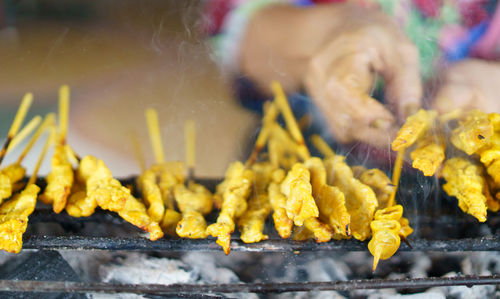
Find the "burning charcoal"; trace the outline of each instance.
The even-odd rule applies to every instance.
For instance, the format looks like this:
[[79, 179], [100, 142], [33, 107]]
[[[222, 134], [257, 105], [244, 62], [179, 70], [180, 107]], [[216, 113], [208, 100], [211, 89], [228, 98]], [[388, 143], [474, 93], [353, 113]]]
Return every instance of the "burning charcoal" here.
[[[2, 265], [0, 272], [0, 279], [11, 280], [24, 280], [47, 281], [73, 281], [77, 282], [81, 281], [75, 272], [57, 251], [39, 251], [35, 252], [14, 257]], [[46, 298], [88, 298], [82, 294], [41, 293], [20, 293], [0, 292], [0, 297], [5, 298], [37, 298], [41, 297]]]

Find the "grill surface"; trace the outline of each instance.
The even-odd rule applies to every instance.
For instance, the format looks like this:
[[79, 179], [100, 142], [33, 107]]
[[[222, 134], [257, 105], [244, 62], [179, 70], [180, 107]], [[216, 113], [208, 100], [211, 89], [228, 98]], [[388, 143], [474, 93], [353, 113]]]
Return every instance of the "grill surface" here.
[[[116, 293], [122, 292], [129, 293], [203, 297], [209, 298], [218, 297], [217, 293], [274, 293], [308, 291], [325, 291], [329, 290], [344, 291], [355, 289], [382, 289], [386, 288], [407, 289], [423, 289], [439, 286], [464, 286], [500, 284], [500, 276], [463, 276], [444, 278], [437, 277], [393, 280], [385, 279], [373, 279], [323, 282], [251, 283], [225, 284], [177, 284], [171, 285], [143, 284], [139, 285], [131, 284], [95, 283], [45, 281], [0, 280], [0, 291], [51, 292], [63, 292], [84, 293], [93, 292]], [[23, 249], [52, 250], [159, 251], [181, 252], [186, 251], [222, 251], [213, 238], [195, 240], [165, 237], [154, 242], [148, 240], [142, 232], [128, 224], [113, 213], [98, 210], [92, 216], [83, 218], [73, 218], [64, 213], [54, 214], [48, 206], [40, 204], [29, 220], [29, 228], [24, 237]], [[481, 224], [457, 210], [456, 203], [452, 202], [452, 209], [446, 207], [434, 213], [441, 213], [439, 217], [425, 216], [415, 212], [420, 208], [407, 209], [412, 225], [417, 224], [419, 230], [409, 238], [411, 246], [401, 243], [400, 251], [450, 252], [473, 251], [494, 251], [500, 249], [500, 234], [494, 233], [500, 222], [500, 216], [489, 215], [488, 224]], [[351, 239], [318, 244], [312, 241], [302, 242], [280, 239], [269, 222], [265, 229], [270, 236], [269, 240], [251, 244], [245, 244], [239, 239], [239, 235], [235, 233], [231, 243], [231, 251], [266, 252], [344, 251], [367, 251], [367, 243]], [[89, 234], [83, 230], [88, 225], [96, 225], [100, 227], [119, 228], [132, 233], [102, 234], [98, 232]], [[53, 233], [46, 234], [37, 232], [36, 226], [44, 227], [48, 223], [54, 223], [62, 227], [63, 234]], [[215, 185], [220, 180], [201, 180], [203, 184], [213, 190]], [[488, 227], [493, 233], [486, 236], [480, 236], [480, 227]], [[134, 179], [122, 180], [124, 184], [133, 184]], [[208, 222], [213, 222], [217, 214], [209, 216]]]

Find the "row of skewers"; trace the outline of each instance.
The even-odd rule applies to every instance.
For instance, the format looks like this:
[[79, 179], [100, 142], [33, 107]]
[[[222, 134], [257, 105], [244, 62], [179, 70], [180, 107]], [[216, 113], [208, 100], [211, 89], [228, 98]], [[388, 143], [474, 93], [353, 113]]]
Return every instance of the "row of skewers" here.
[[434, 110], [421, 110], [409, 117], [392, 144], [392, 149], [398, 152], [398, 159], [400, 163], [408, 149], [412, 149], [410, 156], [413, 167], [420, 170], [426, 176], [438, 175], [447, 181], [442, 187], [447, 194], [458, 199], [458, 205], [462, 211], [473, 216], [481, 223], [487, 220], [487, 211], [497, 212], [500, 208], [500, 113], [487, 113], [477, 110], [466, 111], [456, 110], [440, 116]]
[[[272, 215], [274, 226], [280, 237], [301, 241], [313, 239], [317, 242], [353, 238], [363, 241], [370, 239], [367, 247], [374, 257], [374, 271], [379, 261], [390, 258], [413, 231], [403, 213], [403, 207], [395, 202], [395, 197], [405, 153], [411, 146], [416, 147], [411, 153], [414, 167], [423, 171], [425, 175], [441, 174], [448, 182], [442, 187], [449, 194], [458, 198], [460, 207], [483, 222], [486, 218], [486, 207], [494, 211], [499, 210], [499, 192], [494, 199], [487, 190], [500, 191], [500, 176], [496, 170], [500, 162], [498, 135], [500, 131], [500, 116], [493, 114], [487, 115], [478, 111], [437, 116], [436, 112], [422, 110], [408, 118], [392, 145], [398, 156], [391, 181], [383, 171], [356, 166], [351, 167], [318, 136], [313, 136], [310, 141], [322, 154], [323, 158], [311, 156], [281, 86], [273, 81], [274, 100], [266, 104], [260, 132], [250, 158], [244, 163], [237, 161], [229, 165], [222, 183], [217, 186], [214, 194], [192, 179], [195, 162], [195, 124], [191, 121], [186, 122], [186, 163], [165, 160], [157, 112], [153, 109], [147, 109], [145, 114], [156, 163], [146, 169], [138, 142], [134, 142], [142, 170], [136, 181], [135, 188], [123, 185], [113, 177], [103, 161], [93, 156], [80, 157], [66, 141], [69, 109], [69, 87], [62, 86], [59, 93], [59, 120], [56, 125], [56, 114], [49, 114], [42, 120], [38, 115], [19, 131], [33, 97], [29, 93], [22, 101], [0, 155], [0, 160], [32, 132], [36, 130], [16, 162], [0, 169], [0, 249], [16, 253], [22, 249], [22, 235], [26, 230], [29, 216], [34, 210], [37, 200], [50, 205], [55, 213], [65, 212], [74, 217], [89, 217], [98, 207], [115, 213], [132, 224], [149, 233], [149, 239], [153, 241], [167, 235], [193, 239], [214, 237], [227, 255], [230, 251], [231, 237], [237, 226], [243, 242], [252, 243], [268, 239], [264, 225], [268, 217]], [[21, 163], [32, 147], [44, 133], [47, 137], [34, 171], [28, 182], [24, 185], [25, 170]], [[43, 193], [35, 183], [39, 167], [50, 145], [54, 147], [50, 170]], [[469, 157], [456, 157], [445, 159], [446, 135], [451, 135], [451, 144], [470, 155], [478, 154], [487, 171]], [[220, 210], [216, 222], [208, 225], [204, 217], [214, 209]], [[285, 128], [277, 121], [281, 116], [284, 120]], [[449, 129], [455, 123], [454, 130]]]

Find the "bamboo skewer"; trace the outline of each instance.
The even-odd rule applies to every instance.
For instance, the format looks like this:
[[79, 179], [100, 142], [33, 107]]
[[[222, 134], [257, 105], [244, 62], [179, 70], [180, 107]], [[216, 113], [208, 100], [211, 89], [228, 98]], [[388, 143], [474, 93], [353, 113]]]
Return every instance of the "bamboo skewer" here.
[[31, 149], [35, 143], [41, 135], [48, 127], [56, 125], [55, 124], [55, 115], [54, 113], [50, 113], [48, 114], [47, 114], [44, 120], [37, 130], [31, 138], [26, 146], [23, 150], [23, 151], [18, 158], [16, 162], [19, 165]]
[[156, 163], [164, 163], [165, 161], [162, 141], [161, 139], [161, 135], [159, 127], [158, 115], [156, 110], [152, 108], [148, 108], [145, 112], [146, 121], [147, 121], [149, 135], [154, 154], [155, 155]]
[[292, 137], [299, 145], [300, 150], [299, 153], [304, 160], [310, 157], [310, 155], [301, 132], [294, 116], [289, 105], [282, 87], [279, 82], [273, 81], [271, 84], [271, 88], [274, 94], [276, 104], [281, 112], [285, 120], [286, 125]]
[[27, 93], [24, 97], [19, 107], [8, 133], [7, 137], [3, 146], [0, 152], [0, 165], [4, 158], [8, 148], [13, 139], [17, 133], [32, 103], [33, 99], [33, 93]]
[[66, 144], [66, 138], [68, 127], [69, 110], [70, 92], [68, 85], [62, 85], [59, 90], [59, 130], [60, 138], [59, 142], [62, 144]]
[[399, 184], [401, 174], [406, 150], [404, 149], [397, 152], [397, 155], [395, 163], [394, 168], [392, 179], [392, 183], [395, 187], [392, 193], [388, 203], [388, 207], [392, 207], [395, 203], [395, 199], [397, 191]]
[[49, 145], [54, 141], [56, 133], [55, 134], [56, 130], [53, 125], [49, 127], [50, 133], [45, 142], [41, 153], [38, 159], [33, 172], [27, 184], [27, 185], [34, 184], [36, 181], [38, 172], [45, 156], [47, 152]]
[[133, 130], [131, 130], [130, 135], [131, 141], [133, 148], [135, 158], [138, 163], [141, 170], [141, 173], [144, 173], [146, 169], [144, 157], [141, 145], [138, 139], [137, 133]]
[[188, 169], [188, 176], [189, 180], [193, 180], [194, 176], [195, 161], [196, 155], [196, 131], [195, 122], [192, 120], [187, 120], [185, 123], [185, 134], [186, 156], [186, 162]]
[[276, 119], [278, 115], [278, 110], [275, 104], [269, 101], [264, 107], [264, 114], [261, 131], [260, 131], [251, 154], [249, 158], [245, 164], [246, 167], [249, 167], [254, 164], [257, 159], [258, 155], [262, 150], [265, 146], [271, 134], [271, 128]]
[[335, 152], [333, 150], [326, 142], [321, 136], [315, 134], [310, 137], [310, 140], [314, 147], [319, 150], [319, 151], [325, 158], [329, 158], [330, 157], [335, 156]]
[[37, 115], [30, 120], [27, 125], [23, 127], [20, 131], [12, 140], [7, 149], [7, 153], [11, 152], [14, 149], [39, 125], [42, 119], [41, 116]]

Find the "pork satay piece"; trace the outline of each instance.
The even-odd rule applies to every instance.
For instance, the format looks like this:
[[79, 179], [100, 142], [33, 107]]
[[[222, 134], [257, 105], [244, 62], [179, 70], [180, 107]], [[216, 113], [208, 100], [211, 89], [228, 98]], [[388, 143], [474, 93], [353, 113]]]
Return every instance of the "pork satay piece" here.
[[19, 253], [22, 248], [23, 241], [22, 237], [27, 228], [29, 215], [31, 215], [35, 208], [37, 198], [40, 188], [34, 184], [29, 184], [21, 193], [17, 194], [10, 200], [4, 203], [0, 207], [0, 249], [12, 253]]
[[484, 177], [484, 184], [483, 188], [484, 194], [486, 198], [486, 204], [489, 210], [493, 212], [497, 212], [500, 208], [500, 201], [496, 198], [495, 198], [491, 192], [490, 187], [493, 191], [495, 188], [495, 183], [487, 173]]
[[253, 172], [250, 170], [245, 168], [241, 162], [233, 162], [226, 172], [226, 176], [227, 184], [223, 193], [223, 200], [220, 214], [217, 219], [217, 222], [207, 227], [207, 233], [213, 237], [217, 237], [217, 243], [223, 248], [225, 253], [229, 255], [230, 249], [230, 241], [231, 235], [234, 231], [235, 227], [235, 219], [241, 216], [247, 208], [247, 203], [246, 201], [251, 192], [251, 188], [254, 176]]
[[398, 151], [409, 148], [412, 145], [426, 133], [432, 126], [437, 116], [437, 112], [433, 110], [425, 110], [421, 109], [413, 115], [408, 117], [406, 121], [399, 131], [396, 139], [392, 142], [391, 146], [393, 151]]
[[241, 233], [241, 238], [243, 242], [248, 243], [255, 243], [260, 241], [268, 239], [268, 236], [263, 233], [265, 221], [271, 210], [271, 206], [267, 194], [253, 194], [248, 203], [248, 208], [238, 220], [238, 227]]
[[248, 208], [238, 220], [238, 226], [241, 236], [242, 241], [246, 243], [254, 243], [268, 238], [268, 236], [263, 233], [265, 222], [271, 211], [271, 206], [267, 189], [271, 180], [273, 166], [268, 162], [263, 162], [259, 163], [252, 164], [252, 169], [254, 176], [253, 193], [248, 201]]
[[383, 209], [387, 207], [389, 203], [390, 198], [394, 191], [395, 187], [392, 183], [390, 178], [382, 171], [376, 168], [372, 169], [367, 169], [361, 166], [356, 166], [352, 168], [355, 179], [356, 178], [362, 183], [370, 187], [375, 193], [378, 203], [378, 208]]
[[285, 209], [286, 209], [287, 215], [297, 226], [302, 226], [304, 221], [309, 218], [319, 216], [319, 211], [312, 194], [312, 187], [310, 181], [310, 174], [307, 168], [301, 163], [296, 163], [288, 173], [281, 185], [281, 191], [287, 198]]
[[175, 198], [180, 211], [182, 212], [182, 219], [177, 223], [176, 232], [180, 237], [193, 238], [191, 239], [204, 238], [207, 236], [206, 230], [207, 226], [203, 215], [209, 214], [212, 209], [213, 203], [212, 199], [213, 197], [211, 193], [203, 186], [190, 181], [187, 187], [180, 184], [175, 186], [174, 191]]
[[441, 165], [445, 158], [445, 144], [444, 140], [441, 136], [428, 133], [426, 136], [417, 142], [417, 147], [411, 152], [410, 156], [413, 162], [412, 163], [413, 168], [417, 169], [423, 172], [424, 176], [433, 176]]
[[179, 161], [171, 161], [153, 165], [151, 168], [157, 175], [158, 186], [160, 189], [161, 195], [166, 209], [175, 210], [174, 202], [175, 203], [174, 191], [174, 187], [179, 184], [184, 184], [184, 178], [185, 168], [183, 163]]
[[47, 185], [43, 193], [40, 197], [40, 201], [46, 204], [52, 204], [54, 213], [60, 213], [66, 206], [68, 196], [69, 196], [74, 179], [73, 167], [67, 155], [66, 145], [56, 145], [54, 149], [54, 154], [51, 163], [51, 172], [46, 176]]
[[87, 217], [93, 214], [97, 205], [95, 198], [91, 197], [87, 197], [86, 189], [85, 185], [79, 182], [75, 182], [72, 187], [71, 193], [68, 199], [65, 209], [69, 216], [76, 217], [76, 218], [83, 217]]
[[130, 194], [130, 190], [122, 185], [119, 181], [113, 178], [111, 173], [103, 161], [92, 156], [84, 156], [80, 162], [79, 171], [83, 179], [86, 183], [86, 189], [88, 200], [91, 202], [95, 201], [102, 209], [118, 212], [123, 209]]
[[458, 127], [453, 130], [450, 137], [451, 143], [457, 148], [463, 151], [469, 155], [473, 154], [482, 147], [488, 144], [494, 132], [493, 126], [489, 119], [488, 114], [485, 113], [478, 110], [473, 110], [468, 112], [465, 116], [459, 123]]
[[351, 227], [350, 229], [351, 216], [348, 212], [346, 206], [344, 194], [340, 190], [338, 187], [327, 185], [323, 185], [316, 198], [316, 202], [318, 206], [320, 214], [319, 219], [330, 226], [333, 230], [333, 237], [336, 239], [346, 238], [351, 236]]
[[326, 185], [327, 177], [326, 170], [322, 160], [317, 157], [311, 157], [304, 162], [304, 166], [309, 170], [310, 174], [312, 188], [312, 192], [314, 199], [318, 195], [322, 187]]
[[372, 232], [372, 238], [368, 244], [368, 248], [370, 252], [374, 257], [373, 267], [373, 271], [375, 271], [377, 266], [380, 259], [385, 260], [393, 256], [398, 249], [400, 245], [401, 239], [399, 235], [401, 228], [399, 221], [395, 220], [375, 220], [370, 223], [370, 227]]
[[487, 211], [487, 199], [484, 193], [484, 188], [485, 184], [481, 166], [467, 159], [459, 157], [454, 157], [446, 161], [443, 168], [442, 174], [447, 183], [443, 185], [443, 189], [449, 196], [453, 196], [457, 198], [459, 207], [465, 212], [477, 218], [481, 222], [486, 221]]
[[312, 231], [307, 228], [304, 226], [297, 227], [297, 226], [293, 229], [293, 233], [292, 238], [294, 241], [306, 241], [314, 239], [315, 237]]
[[324, 163], [327, 171], [327, 184], [338, 187], [345, 197], [347, 210], [351, 217], [350, 225], [352, 236], [357, 239], [362, 241], [366, 239], [370, 236], [370, 229], [369, 225], [372, 220], [375, 211], [378, 206], [378, 202], [375, 194], [371, 188], [354, 178], [351, 168], [344, 162], [344, 157], [336, 155], [326, 159]]
[[9, 165], [1, 170], [0, 171], [0, 204], [4, 201], [2, 200], [9, 198], [12, 194], [13, 189], [13, 185], [20, 181], [24, 178], [25, 174], [25, 168], [17, 163]]
[[123, 208], [118, 211], [118, 215], [131, 224], [138, 227], [143, 230], [149, 232], [149, 238], [152, 242], [162, 237], [163, 237], [163, 232], [160, 227], [159, 223], [152, 220], [147, 213], [145, 205], [141, 201], [134, 197], [129, 193], [125, 201]]
[[142, 194], [143, 199], [146, 204], [148, 208], [147, 213], [154, 221], [159, 222], [163, 219], [165, 208], [160, 189], [157, 183], [157, 178], [155, 173], [150, 168], [141, 174], [137, 179], [137, 184]]
[[271, 181], [268, 188], [269, 200], [273, 210], [273, 219], [275, 228], [280, 236], [280, 237], [285, 238], [289, 238], [292, 232], [293, 225], [293, 221], [287, 216], [286, 209], [286, 199], [285, 195], [281, 193], [281, 184], [284, 179], [286, 174], [283, 169], [277, 169], [272, 172]]
[[22, 248], [23, 241], [22, 237], [27, 228], [28, 222], [28, 218], [33, 212], [35, 208], [37, 200], [37, 196], [40, 191], [40, 188], [34, 184], [41, 164], [46, 154], [50, 142], [54, 136], [54, 130], [50, 137], [47, 139], [35, 166], [32, 175], [23, 191], [17, 194], [11, 199], [1, 205], [0, 206], [0, 249], [13, 253], [19, 253]]
[[46, 179], [47, 185], [43, 193], [40, 197], [41, 201], [46, 204], [52, 204], [55, 213], [59, 213], [65, 208], [74, 180], [74, 174], [72, 165], [68, 153], [73, 152], [71, 148], [66, 143], [66, 137], [68, 124], [69, 106], [69, 87], [65, 85], [62, 85], [59, 91], [59, 132], [55, 141], [54, 152], [51, 162], [51, 170]]
[[170, 209], [166, 209], [165, 212], [164, 216], [160, 224], [161, 228], [165, 234], [169, 235], [170, 236], [177, 236], [176, 229], [179, 222], [182, 218], [182, 214], [174, 210]]
[[313, 217], [312, 217], [305, 220], [303, 226], [310, 231], [311, 231], [314, 238], [317, 243], [327, 242], [331, 240], [333, 233], [333, 231], [329, 225], [322, 222], [317, 218]]

